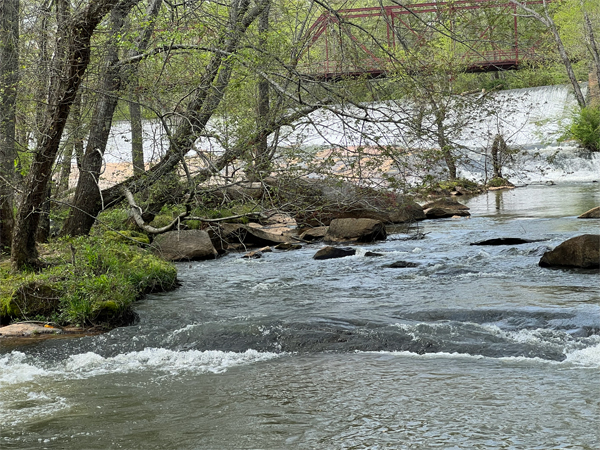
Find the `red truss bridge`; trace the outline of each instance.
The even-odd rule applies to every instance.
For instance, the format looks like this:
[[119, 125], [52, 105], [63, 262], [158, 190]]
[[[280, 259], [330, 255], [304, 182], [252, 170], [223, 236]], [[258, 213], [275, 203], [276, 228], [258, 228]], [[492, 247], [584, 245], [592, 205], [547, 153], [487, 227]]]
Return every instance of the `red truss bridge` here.
[[[435, 64], [468, 72], [482, 72], [518, 69], [524, 62], [538, 59], [546, 30], [534, 20], [519, 15], [516, 5], [506, 0], [456, 0], [400, 5], [346, 9], [325, 12], [311, 25], [306, 38], [306, 47], [301, 57], [299, 68], [314, 78], [330, 80], [346, 77], [381, 77], [401, 67], [411, 70], [419, 70]], [[540, 4], [540, 1], [527, 1], [528, 5]]]

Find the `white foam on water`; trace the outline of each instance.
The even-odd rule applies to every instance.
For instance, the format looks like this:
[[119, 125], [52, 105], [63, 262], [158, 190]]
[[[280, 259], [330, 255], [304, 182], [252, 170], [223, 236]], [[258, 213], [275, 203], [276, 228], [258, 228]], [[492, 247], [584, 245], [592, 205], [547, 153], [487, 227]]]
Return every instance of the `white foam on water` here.
[[66, 398], [43, 392], [27, 392], [23, 389], [4, 394], [0, 400], [0, 424], [6, 427], [13, 427], [21, 423], [35, 419], [40, 420], [51, 416], [70, 408]]
[[46, 375], [48, 371], [42, 368], [26, 362], [26, 354], [16, 351], [7, 355], [0, 357], [0, 389], [4, 386], [25, 383], [34, 379], [40, 376]]
[[209, 351], [203, 351], [191, 350], [182, 352], [159, 348], [148, 348], [141, 351], [121, 354], [109, 358], [105, 358], [92, 352], [71, 356], [65, 363], [65, 369], [67, 373], [72, 373], [86, 377], [109, 373], [122, 373], [151, 370], [175, 374], [183, 372], [204, 372], [221, 373], [232, 367], [275, 358], [280, 355], [273, 353], [265, 353], [250, 349], [242, 353], [226, 352], [213, 350]]
[[577, 350], [571, 352], [566, 354], [566, 358], [565, 362], [570, 363], [574, 365], [587, 367], [591, 367], [600, 368], [600, 343], [598, 345]]
[[221, 373], [232, 367], [268, 360], [280, 356], [280, 354], [267, 352], [260, 352], [251, 349], [241, 353], [218, 351], [214, 350], [204, 351], [191, 350], [187, 351], [177, 351], [161, 348], [147, 348], [141, 351], [126, 353], [107, 358], [92, 352], [73, 355], [63, 362], [47, 367], [43, 367], [32, 361], [26, 362], [27, 356], [19, 351], [0, 358], [0, 392], [8, 386], [31, 382], [41, 378], [50, 377], [57, 379], [83, 379], [106, 374], [125, 373], [139, 371], [155, 371], [160, 373], [177, 374], [184, 372], [202, 372]]

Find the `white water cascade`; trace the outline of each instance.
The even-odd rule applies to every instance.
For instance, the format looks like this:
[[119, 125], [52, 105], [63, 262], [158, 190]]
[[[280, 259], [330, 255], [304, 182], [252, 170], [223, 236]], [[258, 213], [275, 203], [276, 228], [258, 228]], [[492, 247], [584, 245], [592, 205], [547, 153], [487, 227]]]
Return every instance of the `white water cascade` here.
[[[495, 136], [501, 134], [511, 149], [518, 153], [505, 163], [504, 175], [516, 183], [528, 184], [537, 182], [578, 181], [596, 181], [600, 172], [600, 155], [583, 150], [573, 141], [560, 142], [561, 135], [568, 126], [577, 105], [569, 85], [556, 85], [477, 94], [473, 97], [478, 101], [485, 97], [485, 102], [473, 102], [476, 106], [462, 107], [460, 113], [450, 114], [445, 123], [449, 130], [449, 137], [465, 158], [461, 168], [461, 176], [477, 180], [485, 177], [486, 165], [489, 165], [489, 150]], [[278, 144], [280, 148], [291, 148], [314, 154], [320, 150], [336, 148], [351, 149], [382, 146], [409, 149], [424, 149], [437, 147], [433, 133], [416, 137], [406, 122], [416, 113], [402, 100], [362, 104], [358, 107], [339, 105], [317, 111], [292, 126], [281, 130]], [[106, 153], [106, 162], [113, 163], [130, 161], [130, 127], [128, 121], [114, 124]], [[160, 123], [147, 120], [144, 125], [144, 152], [147, 161], [155, 161], [166, 151], [168, 144]], [[208, 126], [213, 134], [226, 136], [231, 125], [222, 120], [215, 120]], [[210, 150], [217, 155], [224, 149], [213, 139], [206, 138], [199, 141], [196, 147]], [[425, 118], [424, 128], [433, 124]], [[584, 83], [584, 92], [588, 89]]]

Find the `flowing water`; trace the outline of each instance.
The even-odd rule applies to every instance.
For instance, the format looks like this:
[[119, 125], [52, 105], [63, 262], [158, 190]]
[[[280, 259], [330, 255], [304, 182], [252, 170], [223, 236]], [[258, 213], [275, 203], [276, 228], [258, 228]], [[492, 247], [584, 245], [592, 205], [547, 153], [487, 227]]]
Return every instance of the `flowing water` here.
[[[600, 292], [598, 272], [542, 269], [537, 264], [544, 251], [575, 235], [599, 232], [598, 220], [575, 219], [578, 214], [600, 203], [598, 183], [578, 182], [494, 192], [466, 200], [473, 217], [420, 222], [425, 239], [408, 241], [409, 234], [392, 234], [387, 241], [358, 247], [357, 256], [319, 262], [311, 258], [321, 244], [309, 245], [298, 251], [266, 253], [260, 260], [245, 260], [235, 253], [213, 261], [178, 264], [181, 287], [173, 292], [151, 295], [138, 303], [139, 323], [96, 336], [14, 344], [0, 340], [0, 448], [5, 449], [357, 449], [600, 449]], [[496, 247], [469, 245], [492, 237], [522, 237], [536, 242]], [[418, 267], [399, 269], [385, 267], [400, 260], [418, 263]], [[377, 251], [384, 256], [367, 258], [365, 251]]]

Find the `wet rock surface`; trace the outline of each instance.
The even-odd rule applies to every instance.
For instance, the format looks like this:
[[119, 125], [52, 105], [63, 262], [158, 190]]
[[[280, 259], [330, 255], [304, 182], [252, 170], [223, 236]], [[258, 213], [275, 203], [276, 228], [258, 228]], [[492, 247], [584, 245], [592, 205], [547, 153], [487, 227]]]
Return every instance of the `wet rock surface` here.
[[540, 267], [568, 267], [586, 269], [595, 269], [600, 268], [600, 234], [587, 234], [572, 238], [562, 243], [552, 250], [545, 253], [539, 261]]
[[162, 234], [156, 237], [153, 243], [156, 253], [168, 261], [185, 261], [215, 259], [218, 253], [214, 246], [208, 233], [203, 230], [184, 230], [182, 231], [173, 231]]
[[321, 260], [346, 257], [356, 255], [356, 249], [349, 247], [336, 247], [328, 246], [319, 250], [312, 258], [316, 260]]
[[600, 218], [600, 206], [593, 208], [584, 213], [577, 217], [582, 219], [595, 218]]
[[324, 238], [325, 242], [361, 242], [365, 243], [377, 240], [385, 240], [387, 237], [385, 226], [381, 221], [365, 218], [356, 219], [349, 218], [345, 219], [333, 219]]

